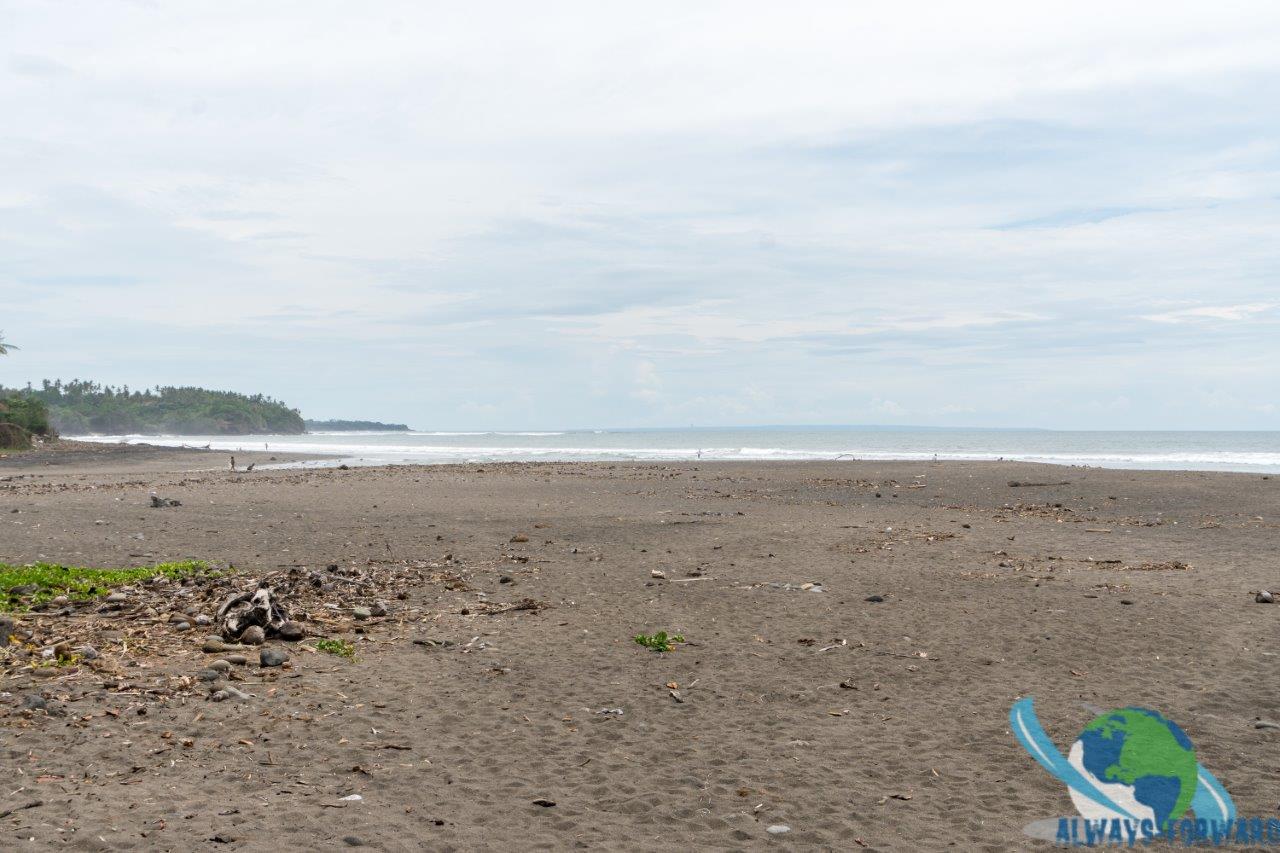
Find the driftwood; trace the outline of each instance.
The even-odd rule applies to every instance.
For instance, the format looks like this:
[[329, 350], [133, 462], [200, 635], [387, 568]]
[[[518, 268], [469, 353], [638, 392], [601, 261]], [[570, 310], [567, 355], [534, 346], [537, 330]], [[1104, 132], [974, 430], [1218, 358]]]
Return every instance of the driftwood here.
[[288, 613], [281, 604], [272, 597], [270, 585], [260, 584], [257, 589], [251, 592], [245, 591], [227, 598], [219, 608], [215, 620], [221, 634], [225, 639], [231, 640], [239, 638], [246, 628], [259, 625], [268, 636], [278, 634], [280, 628], [288, 619]]

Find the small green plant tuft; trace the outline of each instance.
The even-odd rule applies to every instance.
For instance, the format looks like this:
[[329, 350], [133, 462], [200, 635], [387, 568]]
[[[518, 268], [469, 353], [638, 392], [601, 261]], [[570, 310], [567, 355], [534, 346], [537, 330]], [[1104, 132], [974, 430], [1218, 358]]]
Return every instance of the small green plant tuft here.
[[215, 577], [222, 574], [202, 561], [190, 560], [135, 568], [105, 569], [65, 566], [46, 563], [37, 563], [19, 566], [0, 563], [0, 612], [24, 610], [63, 594], [73, 600], [89, 600], [105, 595], [113, 588], [155, 577], [181, 578], [194, 577]]
[[355, 648], [353, 644], [343, 639], [321, 638], [316, 641], [316, 648], [321, 651], [331, 654], [346, 658], [351, 661], [355, 661]]
[[675, 644], [681, 644], [685, 642], [683, 635], [670, 635], [665, 631], [660, 631], [652, 635], [638, 634], [633, 638], [636, 643], [658, 652], [673, 652]]

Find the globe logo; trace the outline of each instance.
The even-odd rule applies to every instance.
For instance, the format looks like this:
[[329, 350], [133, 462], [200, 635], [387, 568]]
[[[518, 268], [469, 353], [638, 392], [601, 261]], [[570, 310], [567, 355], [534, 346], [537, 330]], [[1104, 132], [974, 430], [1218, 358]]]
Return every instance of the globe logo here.
[[[1091, 845], [1095, 836], [1104, 843], [1174, 834], [1177, 822], [1185, 822], [1191, 832], [1201, 832], [1206, 826], [1230, 825], [1235, 818], [1235, 807], [1225, 788], [1198, 762], [1194, 745], [1180, 727], [1157, 711], [1138, 707], [1127, 707], [1102, 713], [1087, 724], [1064, 758], [1047, 736], [1036, 717], [1031, 696], [1014, 703], [1009, 719], [1016, 738], [1041, 766], [1066, 785], [1071, 800], [1083, 821]], [[1058, 818], [1057, 840], [1084, 843], [1084, 838], [1077, 839], [1077, 822]]]

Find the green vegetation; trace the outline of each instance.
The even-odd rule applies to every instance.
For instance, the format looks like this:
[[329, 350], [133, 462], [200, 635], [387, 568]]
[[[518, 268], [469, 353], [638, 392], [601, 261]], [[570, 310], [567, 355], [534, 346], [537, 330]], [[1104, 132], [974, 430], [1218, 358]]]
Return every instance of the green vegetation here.
[[300, 413], [283, 403], [262, 395], [251, 396], [191, 387], [163, 387], [138, 391], [78, 380], [67, 383], [45, 380], [40, 389], [28, 388], [18, 391], [0, 389], [0, 393], [33, 401], [48, 408], [48, 420], [54, 429], [64, 434], [101, 433], [177, 434], [181, 435], [220, 434], [238, 435], [256, 433], [301, 434], [305, 429]]
[[658, 652], [670, 652], [674, 650], [675, 644], [681, 644], [686, 641], [682, 635], [668, 635], [666, 631], [660, 631], [652, 635], [638, 634], [633, 638], [636, 643]]
[[104, 569], [73, 567], [44, 563], [16, 566], [0, 563], [0, 611], [23, 610], [63, 594], [73, 600], [89, 600], [106, 595], [113, 588], [154, 577], [180, 578], [198, 576], [214, 576], [220, 573], [201, 561], [191, 560], [136, 568]]
[[316, 648], [321, 651], [346, 658], [353, 661], [355, 660], [355, 649], [354, 645], [343, 639], [320, 638], [316, 642]]
[[0, 333], [0, 355], [4, 355], [8, 354], [9, 350], [14, 350], [19, 349], [17, 346], [7, 343], [4, 339], [2, 330]]
[[31, 446], [31, 435], [49, 436], [53, 434], [51, 428], [47, 409], [43, 402], [23, 395], [0, 396], [0, 449], [25, 449]]
[[322, 432], [343, 433], [408, 433], [408, 428], [406, 424], [385, 424], [375, 420], [313, 420], [309, 418], [301, 422], [306, 424], [308, 433]]

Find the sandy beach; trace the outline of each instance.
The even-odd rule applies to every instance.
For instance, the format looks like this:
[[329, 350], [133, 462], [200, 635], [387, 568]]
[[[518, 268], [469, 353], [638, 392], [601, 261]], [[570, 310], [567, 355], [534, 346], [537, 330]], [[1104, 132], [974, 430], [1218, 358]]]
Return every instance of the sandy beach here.
[[[9, 777], [0, 812], [21, 807], [0, 822], [4, 849], [143, 850], [319, 850], [361, 845], [380, 850], [667, 849], [1002, 850], [1048, 847], [1021, 834], [1027, 823], [1073, 812], [1065, 790], [1029, 758], [1010, 733], [1007, 715], [1014, 700], [1032, 694], [1047, 732], [1064, 750], [1099, 709], [1143, 704], [1180, 723], [1244, 815], [1276, 816], [1276, 729], [1254, 725], [1277, 714], [1276, 605], [1255, 604], [1255, 591], [1280, 587], [1280, 479], [1241, 474], [1118, 471], [1001, 463], [511, 464], [229, 472], [225, 454], [121, 448], [64, 453], [16, 454], [0, 461], [0, 561], [122, 567], [193, 558], [253, 575], [286, 567], [412, 570], [425, 579], [386, 602], [387, 616], [341, 621], [365, 600], [334, 590], [325, 633], [354, 643], [355, 662], [313, 650], [314, 640], [291, 644], [286, 668], [235, 667], [231, 678], [251, 699], [210, 703], [205, 685], [185, 683], [216, 655], [200, 651], [208, 629], [174, 633], [164, 612], [93, 614], [117, 622], [110, 672], [87, 666], [47, 679], [15, 667], [0, 685], [0, 749]], [[687, 641], [666, 655], [636, 645], [632, 635], [666, 630]], [[18, 615], [48, 639], [67, 617]], [[129, 627], [146, 623], [151, 641], [129, 648]], [[151, 509], [152, 491], [182, 505]]]

